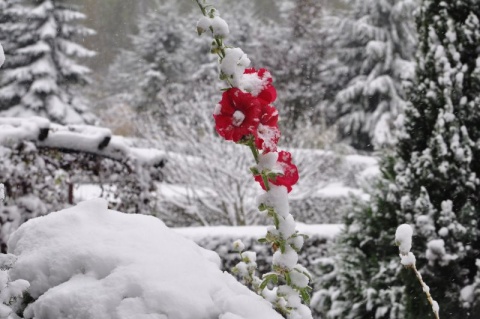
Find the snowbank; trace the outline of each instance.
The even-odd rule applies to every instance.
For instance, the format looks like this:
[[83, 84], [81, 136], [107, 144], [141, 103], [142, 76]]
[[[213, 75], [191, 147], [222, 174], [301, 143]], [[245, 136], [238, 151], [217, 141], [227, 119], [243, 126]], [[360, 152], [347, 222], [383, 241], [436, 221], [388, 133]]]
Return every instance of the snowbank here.
[[25, 311], [25, 318], [143, 319], [199, 319], [206, 318], [225, 319], [229, 318], [270, 319], [281, 318], [268, 303], [239, 283], [231, 276], [218, 270], [218, 255], [201, 248], [194, 243], [166, 227], [160, 220], [150, 216], [125, 214], [107, 209], [107, 201], [96, 199], [80, 203], [75, 207], [34, 219], [22, 225], [12, 236], [9, 242], [9, 251], [18, 256], [18, 261], [10, 273], [12, 279], [27, 279], [31, 285], [29, 292], [35, 300]]

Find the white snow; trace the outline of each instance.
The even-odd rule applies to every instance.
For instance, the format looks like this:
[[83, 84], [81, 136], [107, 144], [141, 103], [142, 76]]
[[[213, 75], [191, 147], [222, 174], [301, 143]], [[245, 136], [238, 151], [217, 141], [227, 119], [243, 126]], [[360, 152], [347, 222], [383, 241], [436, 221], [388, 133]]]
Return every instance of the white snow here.
[[273, 126], [264, 125], [260, 123], [258, 126], [257, 131], [257, 137], [263, 140], [263, 148], [266, 149], [270, 150], [274, 150], [276, 149], [277, 141], [279, 140], [280, 136], [280, 131], [277, 127]]
[[411, 266], [415, 265], [416, 261], [416, 259], [413, 253], [411, 252], [406, 253], [408, 254], [400, 254], [401, 262], [402, 265], [407, 266]]
[[251, 62], [245, 53], [239, 48], [226, 48], [225, 51], [225, 56], [220, 64], [220, 68], [222, 72], [230, 78], [232, 83], [234, 87], [238, 87], [245, 70], [249, 66]]
[[4, 64], [5, 60], [5, 56], [4, 52], [3, 47], [0, 42], [0, 67]]
[[[236, 227], [226, 226], [213, 226], [209, 227], [195, 227], [173, 228], [173, 230], [186, 237], [195, 241], [210, 237], [246, 238], [244, 237], [255, 238], [261, 238], [265, 236], [265, 226], [240, 226]], [[343, 227], [341, 224], [327, 224], [309, 225], [301, 223], [298, 223], [296, 228], [299, 232], [308, 236], [318, 236], [327, 239], [333, 239], [338, 235]]]
[[244, 91], [250, 92], [254, 96], [258, 96], [264, 89], [268, 84], [271, 81], [272, 77], [270, 72], [266, 71], [261, 78], [257, 72], [247, 74], [243, 74], [240, 80], [238, 87]]
[[412, 245], [412, 240], [413, 230], [411, 226], [407, 224], [401, 224], [397, 229], [395, 235], [395, 243], [399, 246], [399, 250], [402, 255], [406, 255], [410, 252]]
[[438, 313], [440, 308], [438, 302], [434, 300], [432, 302], [432, 308], [435, 313]]
[[4, 200], [5, 198], [5, 189], [4, 184], [0, 183], [0, 202]]
[[197, 23], [197, 30], [200, 35], [210, 29], [213, 33], [214, 37], [226, 38], [229, 34], [229, 27], [225, 20], [220, 17], [220, 16], [216, 15], [212, 17], [207, 17], [205, 16], [199, 19]]
[[238, 110], [234, 112], [233, 117], [232, 124], [237, 127], [241, 125], [243, 122], [245, 118], [245, 117], [244, 113]]
[[260, 206], [262, 204], [266, 205], [267, 207], [271, 207], [275, 210], [277, 214], [285, 218], [289, 215], [289, 211], [288, 192], [287, 188], [284, 186], [277, 186], [272, 184], [269, 191], [257, 197], [257, 206]]
[[258, 158], [259, 160], [257, 167], [258, 171], [261, 172], [264, 170], [267, 170], [276, 173], [281, 174], [285, 173], [284, 172], [281, 166], [277, 164], [278, 158], [278, 152], [267, 152], [269, 153], [260, 154]]
[[240, 252], [244, 251], [245, 247], [245, 245], [241, 240], [238, 240], [234, 241], [232, 245], [233, 249], [239, 252]]
[[461, 289], [460, 294], [460, 299], [463, 303], [467, 303], [467, 305], [468, 305], [472, 304], [475, 300], [475, 286], [473, 285], [468, 285]]
[[11, 281], [8, 272], [14, 265], [16, 261], [16, 257], [11, 254], [0, 254], [0, 319], [13, 319], [18, 317], [13, 314], [13, 310], [11, 306], [15, 307], [17, 302], [17, 298], [21, 297], [25, 291], [29, 288], [29, 283], [26, 281], [21, 279], [13, 281]]
[[279, 231], [285, 239], [288, 238], [294, 234], [296, 229], [296, 224], [292, 215], [288, 214], [287, 216], [283, 218], [279, 218], [279, 227], [278, 229]]
[[294, 249], [287, 245], [285, 249], [285, 252], [283, 253], [279, 250], [276, 251], [273, 256], [273, 264], [287, 269], [293, 269], [293, 267], [297, 265], [298, 259], [298, 255], [296, 251]]
[[304, 288], [308, 286], [309, 280], [308, 276], [304, 274], [301, 268], [296, 268], [300, 266], [299, 265], [294, 268], [294, 269], [295, 270], [290, 273], [291, 280], [293, 285], [299, 288]]
[[[131, 160], [141, 165], [148, 166], [157, 164], [164, 160], [166, 156], [165, 152], [152, 149], [131, 148], [125, 140], [125, 139], [119, 136], [114, 136], [109, 129], [105, 128], [85, 125], [68, 125], [64, 126], [52, 123], [47, 119], [39, 117], [20, 118], [0, 117], [0, 144], [8, 145], [23, 141], [31, 141], [35, 142], [37, 146], [51, 148], [77, 151], [100, 155], [122, 161]], [[42, 141], [39, 140], [39, 133], [45, 129], [49, 129], [48, 136]]]
[[336, 198], [343, 197], [347, 197], [353, 195], [361, 198], [365, 200], [370, 200], [370, 195], [363, 192], [362, 190], [345, 186], [340, 182], [335, 182], [326, 185], [326, 186], [319, 189], [313, 196], [318, 197]]
[[107, 201], [97, 199], [83, 202], [74, 207], [31, 220], [24, 224], [14, 233], [9, 242], [9, 251], [18, 256], [17, 264], [10, 272], [11, 280], [20, 279], [28, 280], [31, 285], [29, 292], [35, 300], [25, 309], [24, 318], [44, 318], [139, 319], [143, 318], [172, 319], [242, 318], [246, 319], [283, 318], [274, 311], [269, 303], [239, 283], [230, 275], [219, 270], [215, 260], [218, 256], [199, 247], [189, 240], [169, 229], [158, 219], [150, 216], [125, 214], [107, 209]]

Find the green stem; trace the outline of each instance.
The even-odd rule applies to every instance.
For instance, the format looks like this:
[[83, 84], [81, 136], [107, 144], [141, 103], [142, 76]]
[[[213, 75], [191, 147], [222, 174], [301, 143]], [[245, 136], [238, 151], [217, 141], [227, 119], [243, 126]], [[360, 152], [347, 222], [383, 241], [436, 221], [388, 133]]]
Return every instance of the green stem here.
[[258, 150], [254, 144], [253, 138], [250, 138], [247, 144], [249, 147], [254, 157], [256, 165], [257, 164], [259, 163], [259, 154]]
[[200, 11], [201, 9], [203, 15], [206, 16], [207, 16], [206, 10], [205, 9], [200, 2], [200, 0], [196, 0], [196, 2], [200, 8]]
[[264, 174], [262, 172], [261, 176], [262, 176], [263, 183], [264, 181], [265, 188], [267, 192], [270, 190], [268, 179], [268, 177]]
[[[260, 163], [259, 162], [259, 154], [258, 150], [255, 145], [254, 142], [253, 138], [251, 137], [248, 142], [247, 144], [249, 147], [254, 157], [256, 164]], [[262, 171], [261, 173], [262, 179], [264, 183], [266, 191], [269, 191], [270, 189], [269, 185], [268, 178]]]

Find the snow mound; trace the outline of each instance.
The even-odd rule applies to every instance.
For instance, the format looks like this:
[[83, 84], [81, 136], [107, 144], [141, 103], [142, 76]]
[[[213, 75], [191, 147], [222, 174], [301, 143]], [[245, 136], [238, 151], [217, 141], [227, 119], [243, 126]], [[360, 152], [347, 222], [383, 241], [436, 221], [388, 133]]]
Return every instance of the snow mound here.
[[217, 254], [201, 248], [194, 243], [166, 227], [162, 221], [151, 216], [125, 214], [107, 209], [107, 200], [96, 199], [80, 203], [74, 207], [31, 220], [20, 227], [12, 236], [9, 242], [9, 251], [19, 257], [14, 269], [10, 271], [11, 279], [27, 279], [31, 285], [29, 292], [35, 301], [28, 306], [24, 314], [25, 318], [128, 319], [162, 319], [243, 318], [248, 319], [283, 318], [272, 309], [270, 304], [238, 282], [230, 275], [219, 270], [219, 259]]

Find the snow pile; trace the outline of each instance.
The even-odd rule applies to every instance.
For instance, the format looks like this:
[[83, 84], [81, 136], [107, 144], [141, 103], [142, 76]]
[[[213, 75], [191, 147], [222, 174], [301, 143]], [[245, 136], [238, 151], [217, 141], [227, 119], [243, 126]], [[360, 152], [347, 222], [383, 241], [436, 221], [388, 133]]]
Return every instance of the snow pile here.
[[234, 319], [247, 318], [252, 319], [283, 318], [271, 308], [270, 304], [240, 284], [231, 276], [218, 270], [218, 256], [202, 248], [166, 227], [161, 221], [151, 216], [123, 214], [115, 211], [108, 210], [106, 201], [98, 199], [80, 203], [72, 208], [31, 220], [20, 227], [13, 235], [9, 243], [9, 250], [19, 258], [10, 274], [13, 279], [26, 279], [31, 285], [29, 292], [35, 300], [24, 311], [24, 318], [87, 318], [98, 319], [117, 318], [200, 319], [205, 318]]

